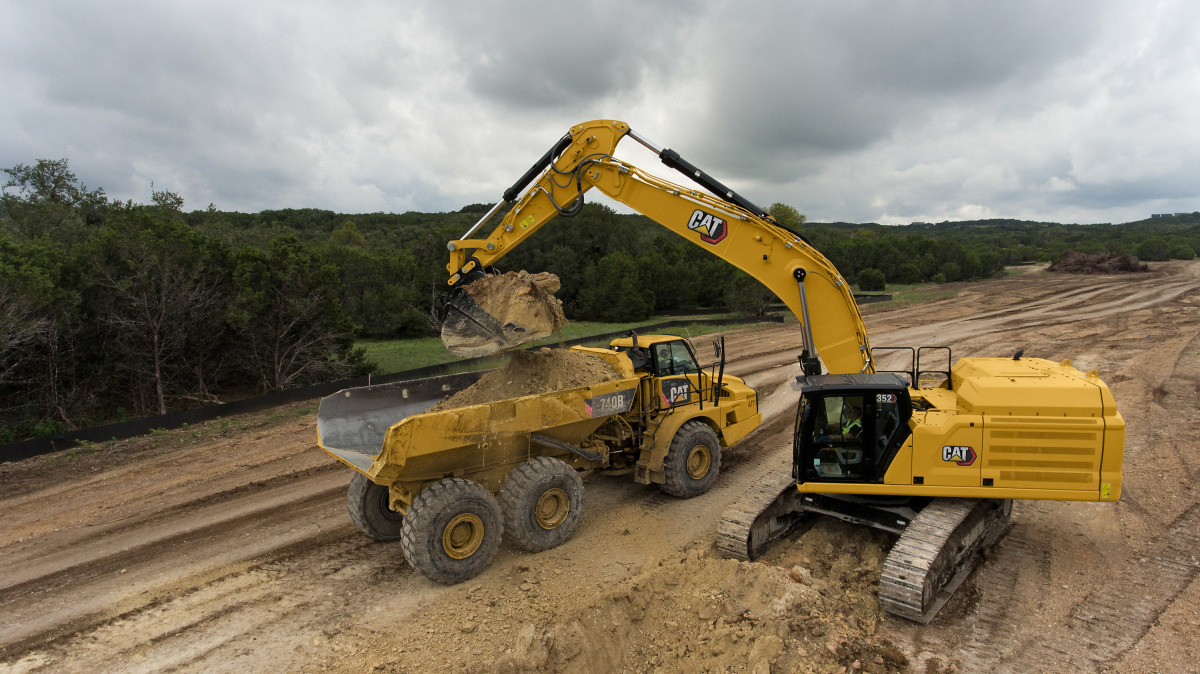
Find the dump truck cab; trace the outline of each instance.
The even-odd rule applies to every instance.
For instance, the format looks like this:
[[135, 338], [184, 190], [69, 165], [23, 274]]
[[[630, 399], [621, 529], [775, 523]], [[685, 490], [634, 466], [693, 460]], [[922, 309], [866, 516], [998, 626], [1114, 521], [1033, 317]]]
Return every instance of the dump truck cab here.
[[[669, 466], [664, 468], [671, 446], [659, 438], [673, 438], [687, 422], [705, 424], [719, 437], [721, 446], [728, 447], [737, 443], [762, 422], [756, 392], [740, 378], [725, 374], [724, 340], [714, 341], [715, 362], [703, 369], [689, 340], [673, 335], [630, 335], [610, 342], [610, 348], [629, 357], [637, 374], [642, 376], [639, 396], [642, 434], [647, 440], [641, 441], [642, 453], [635, 472], [635, 481], [647, 484], [668, 482]], [[697, 473], [701, 457], [693, 457], [691, 472]]]

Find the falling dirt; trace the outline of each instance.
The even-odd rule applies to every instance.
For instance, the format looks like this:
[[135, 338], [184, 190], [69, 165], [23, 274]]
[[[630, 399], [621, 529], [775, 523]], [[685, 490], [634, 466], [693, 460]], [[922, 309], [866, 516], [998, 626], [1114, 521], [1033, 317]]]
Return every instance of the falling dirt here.
[[433, 407], [430, 411], [437, 411], [480, 404], [617, 380], [621, 377], [602, 357], [590, 353], [561, 349], [542, 348], [537, 350], [515, 350], [506, 365], [484, 376], [474, 384]]
[[561, 301], [553, 295], [560, 289], [560, 280], [556, 275], [546, 272], [535, 274], [522, 271], [488, 275], [465, 286], [465, 290], [484, 312], [496, 319], [500, 332], [490, 336], [503, 341], [486, 344], [481, 343], [481, 326], [471, 321], [461, 322], [447, 321], [443, 326], [441, 338], [448, 350], [462, 356], [471, 357], [494, 352], [546, 337], [561, 330], [567, 323]]
[[581, 527], [565, 545], [533, 555], [504, 544], [484, 574], [456, 586], [439, 586], [407, 567], [396, 545], [368, 540], [349, 522], [344, 501], [350, 472], [315, 447], [315, 403], [0, 465], [0, 671], [283, 671], [855, 672], [1193, 671], [1200, 660], [1200, 453], [1193, 451], [1200, 428], [1200, 261], [1155, 264], [1149, 273], [1094, 276], [1032, 272], [993, 281], [949, 286], [955, 296], [900, 308], [875, 305], [864, 310], [874, 345], [951, 345], [955, 357], [1028, 354], [1100, 371], [1128, 424], [1122, 500], [1116, 504], [1018, 501], [1008, 530], [930, 626], [917, 625], [880, 613], [877, 601], [879, 569], [893, 539], [874, 531], [820, 518], [778, 542], [756, 563], [720, 559], [714, 541], [720, 515], [751, 483], [789, 463], [799, 339], [794, 322], [727, 332], [728, 372], [744, 377], [758, 391], [764, 424], [737, 446], [722, 452], [721, 473], [709, 493], [682, 501], [622, 476], [584, 474], [586, 501]]

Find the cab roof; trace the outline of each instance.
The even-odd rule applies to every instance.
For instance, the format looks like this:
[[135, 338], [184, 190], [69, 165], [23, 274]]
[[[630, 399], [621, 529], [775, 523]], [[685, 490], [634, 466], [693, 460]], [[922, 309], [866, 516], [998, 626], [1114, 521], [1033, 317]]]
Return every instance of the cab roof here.
[[[681, 337], [673, 335], [638, 335], [636, 339], [639, 347], [644, 347], [659, 343], [673, 341], [687, 341]], [[633, 337], [623, 337], [615, 339], [610, 342], [611, 347], [633, 348]]]

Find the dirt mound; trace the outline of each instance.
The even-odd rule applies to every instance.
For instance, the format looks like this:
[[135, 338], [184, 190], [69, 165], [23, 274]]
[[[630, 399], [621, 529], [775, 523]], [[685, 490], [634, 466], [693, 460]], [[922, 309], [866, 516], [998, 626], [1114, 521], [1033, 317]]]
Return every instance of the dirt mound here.
[[578, 387], [619, 379], [620, 375], [601, 357], [587, 353], [562, 349], [541, 348], [535, 351], [518, 350], [513, 352], [511, 360], [503, 367], [487, 374], [474, 384], [433, 407], [430, 411], [438, 411]]
[[467, 285], [464, 289], [483, 311], [496, 319], [496, 324], [485, 321], [483, 325], [472, 320], [458, 321], [448, 319], [443, 325], [441, 337], [448, 350], [462, 356], [471, 357], [489, 354], [548, 336], [560, 330], [567, 322], [561, 303], [554, 295], [562, 285], [556, 275], [546, 272], [535, 274], [521, 271], [488, 275]]
[[1087, 254], [1074, 251], [1068, 251], [1051, 263], [1048, 269], [1052, 272], [1084, 274], [1108, 274], [1150, 271], [1148, 265], [1139, 262], [1136, 257], [1111, 253], [1105, 253]]
[[[765, 561], [751, 563], [719, 558], [713, 545], [695, 545], [667, 558], [647, 560], [636, 575], [619, 582], [591, 601], [578, 601], [584, 594], [550, 570], [527, 568], [508, 590], [497, 588], [472, 592], [473, 613], [425, 616], [419, 625], [435, 637], [431, 642], [459, 641], [460, 652], [441, 657], [446, 671], [489, 672], [744, 671], [895, 672], [909, 669], [909, 659], [887, 639], [875, 634], [883, 617], [876, 598], [887, 536], [832, 520], [818, 519], [806, 534], [779, 542]], [[380, 668], [386, 671], [413, 671], [422, 664], [440, 659], [430, 643], [407, 643], [404, 655], [388, 659]], [[480, 609], [501, 614], [508, 629], [492, 637], [483, 636]], [[510, 615], [508, 596], [519, 595]], [[529, 601], [543, 602], [532, 612]]]

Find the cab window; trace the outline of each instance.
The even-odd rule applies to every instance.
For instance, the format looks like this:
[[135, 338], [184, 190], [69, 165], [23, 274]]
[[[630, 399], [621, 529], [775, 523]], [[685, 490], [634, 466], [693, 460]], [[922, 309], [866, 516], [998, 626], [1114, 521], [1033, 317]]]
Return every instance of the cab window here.
[[818, 479], [834, 479], [863, 480], [869, 462], [864, 461], [866, 453], [863, 412], [863, 395], [849, 396], [826, 396], [815, 405], [815, 416], [808, 440], [813, 450], [810, 454], [813, 475]]
[[653, 350], [655, 362], [655, 372], [660, 376], [694, 373], [700, 371], [692, 355], [685, 342], [680, 340], [655, 344]]

